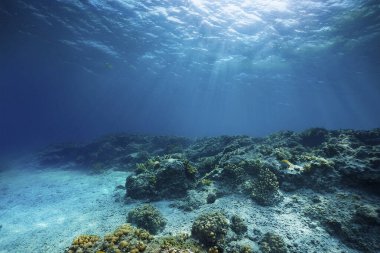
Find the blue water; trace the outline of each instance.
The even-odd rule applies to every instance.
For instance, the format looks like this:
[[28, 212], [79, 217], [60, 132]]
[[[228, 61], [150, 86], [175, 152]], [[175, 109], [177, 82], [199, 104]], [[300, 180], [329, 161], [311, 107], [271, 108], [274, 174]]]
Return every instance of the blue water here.
[[260, 136], [284, 129], [298, 131], [311, 127], [368, 129], [380, 126], [380, 5], [377, 1], [333, 0], [240, 0], [148, 0], [144, 1], [130, 0], [1, 0], [0, 8], [0, 150], [9, 151], [61, 141], [82, 141], [112, 132], [122, 132], [194, 136], [204, 136], [226, 134], [245, 134]]

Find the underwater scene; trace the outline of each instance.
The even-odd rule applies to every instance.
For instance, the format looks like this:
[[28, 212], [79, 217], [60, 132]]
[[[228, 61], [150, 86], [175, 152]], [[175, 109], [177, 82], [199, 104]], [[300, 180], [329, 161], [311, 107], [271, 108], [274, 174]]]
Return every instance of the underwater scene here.
[[0, 253], [359, 253], [380, 253], [380, 2], [375, 0], [44, 0], [0, 0]]

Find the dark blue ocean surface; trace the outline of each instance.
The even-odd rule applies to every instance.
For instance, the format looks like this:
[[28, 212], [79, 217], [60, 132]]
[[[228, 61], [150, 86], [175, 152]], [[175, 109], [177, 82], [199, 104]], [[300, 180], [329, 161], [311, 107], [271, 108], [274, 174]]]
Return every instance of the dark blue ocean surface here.
[[1, 0], [0, 5], [0, 145], [2, 150], [13, 150], [60, 141], [81, 141], [111, 132], [125, 132], [172, 135], [201, 136], [228, 134], [245, 134], [260, 136], [284, 129], [296, 131], [311, 127], [368, 129], [380, 126], [380, 1], [330, 0], [276, 0], [272, 1], [234, 0], [144, 0]]

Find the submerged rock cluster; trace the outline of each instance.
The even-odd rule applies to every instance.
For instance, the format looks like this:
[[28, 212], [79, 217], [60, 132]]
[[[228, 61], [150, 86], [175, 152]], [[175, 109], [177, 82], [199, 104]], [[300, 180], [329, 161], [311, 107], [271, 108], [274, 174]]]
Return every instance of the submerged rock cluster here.
[[[247, 204], [270, 210], [282, 204], [287, 199], [284, 209], [290, 206], [289, 198], [295, 203], [302, 201], [297, 211], [313, 224], [328, 232], [334, 238], [350, 248], [365, 252], [380, 252], [380, 208], [379, 204], [380, 192], [380, 128], [369, 131], [339, 130], [330, 131], [320, 128], [313, 128], [300, 133], [288, 131], [276, 133], [264, 138], [254, 138], [246, 136], [225, 136], [193, 140], [177, 137], [155, 137], [135, 135], [119, 135], [107, 136], [92, 143], [83, 145], [63, 145], [51, 148], [40, 153], [41, 164], [69, 164], [86, 167], [96, 174], [109, 169], [115, 169], [133, 172], [126, 180], [125, 202], [171, 200], [173, 206], [185, 212], [193, 212], [203, 206], [217, 204], [220, 198], [230, 195], [237, 195], [246, 200]], [[254, 251], [269, 252], [297, 252], [297, 244], [282, 239], [281, 231], [266, 231], [258, 232], [239, 217], [231, 217], [216, 210], [208, 213], [201, 213], [193, 222], [190, 235], [187, 239], [167, 238], [163, 252], [184, 252], [192, 247], [199, 252], [203, 250], [210, 252], [250, 252]], [[133, 239], [119, 232], [119, 236], [112, 235], [102, 240], [96, 237], [81, 237], [69, 248], [67, 252], [148, 252], [150, 247], [147, 240]], [[152, 206], [146, 205], [137, 208], [128, 215], [128, 221], [153, 233], [159, 234], [165, 226], [165, 219]], [[153, 241], [164, 240], [160, 234], [154, 238], [149, 234], [148, 238]], [[139, 240], [146, 246], [143, 250], [137, 246]], [[235, 243], [246, 240], [247, 245]], [[250, 248], [249, 243], [256, 245], [256, 249]], [[123, 229], [136, 231], [129, 226]], [[116, 247], [111, 251], [106, 247]]]
[[138, 163], [136, 167], [136, 175], [133, 175], [127, 178], [126, 185], [127, 195], [134, 199], [155, 199], [183, 197], [186, 196], [187, 190], [193, 188], [195, 181], [194, 181], [197, 170], [185, 160], [163, 157], [165, 158], [155, 157], [157, 158], [150, 159], [144, 163]]

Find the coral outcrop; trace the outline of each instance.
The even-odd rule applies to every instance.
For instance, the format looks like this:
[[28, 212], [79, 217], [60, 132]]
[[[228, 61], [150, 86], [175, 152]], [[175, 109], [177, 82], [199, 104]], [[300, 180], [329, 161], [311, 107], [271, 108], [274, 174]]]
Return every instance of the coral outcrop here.
[[149, 204], [147, 204], [137, 207], [129, 212], [127, 216], [127, 220], [128, 222], [133, 224], [140, 228], [142, 228], [148, 231], [153, 234], [155, 234], [161, 231], [165, 228], [166, 222], [166, 220], [159, 211], [158, 209], [153, 206]]
[[202, 214], [198, 217], [197, 217], [192, 226], [191, 232], [192, 236], [198, 240], [202, 243], [208, 246], [215, 246], [223, 242], [229, 228], [229, 224], [228, 220], [224, 214], [220, 212], [211, 212], [209, 213]]
[[230, 224], [231, 224], [230, 226], [232, 230], [233, 231], [238, 235], [242, 235], [247, 232], [247, 226], [242, 218], [237, 215], [233, 215], [231, 218]]
[[276, 234], [272, 233], [266, 233], [263, 238], [260, 242], [260, 248], [263, 253], [287, 253], [288, 251], [285, 243], [282, 237]]
[[[92, 143], [82, 145], [72, 144], [52, 147], [39, 154], [41, 164], [64, 164], [100, 173], [112, 169], [129, 172], [125, 185], [126, 198], [119, 197], [119, 202], [124, 200], [127, 204], [139, 200], [148, 201], [171, 201], [170, 207], [180, 208], [176, 211], [196, 212], [200, 209], [212, 210], [223, 202], [227, 211], [231, 207], [222, 200], [230, 196], [238, 196], [245, 205], [250, 205], [261, 212], [270, 213], [267, 217], [282, 215], [291, 219], [285, 212], [297, 206], [297, 214], [311, 224], [350, 248], [365, 252], [380, 252], [379, 230], [380, 166], [380, 129], [364, 131], [350, 130], [328, 130], [314, 127], [303, 132], [282, 131], [263, 138], [254, 138], [247, 136], [223, 136], [193, 140], [180, 137], [158, 137], [135, 135], [117, 135], [107, 136]], [[236, 216], [229, 221], [226, 215], [220, 212], [202, 213], [192, 225], [191, 231], [193, 238], [167, 238], [164, 248], [155, 240], [155, 245], [166, 252], [178, 252], [199, 247], [210, 252], [249, 252], [251, 248], [245, 245], [258, 244], [262, 252], [285, 252], [290, 249], [297, 253], [297, 243], [291, 244], [286, 236], [286, 245], [279, 235], [271, 234], [262, 235], [268, 231], [263, 224], [257, 228], [252, 225], [255, 221], [246, 221], [246, 224]], [[110, 236], [105, 239], [95, 241], [94, 237], [83, 237], [68, 249], [72, 252], [90, 252], [94, 249], [105, 252], [145, 252], [153, 245], [137, 238], [131, 245], [131, 232], [127, 236]], [[159, 218], [150, 207], [145, 207], [131, 213], [130, 222], [156, 233], [162, 229], [162, 223], [155, 224], [155, 220], [161, 220], [169, 217]], [[137, 241], [142, 241], [147, 248], [138, 247]], [[184, 248], [178, 245], [193, 245]], [[281, 231], [275, 231], [283, 236]]]
[[[124, 224], [115, 230], [113, 233], [105, 235], [102, 240], [97, 236], [82, 236], [75, 239], [72, 244], [64, 253], [77, 253], [81, 252], [86, 253], [119, 253], [134, 252], [132, 253], [144, 252], [146, 249], [148, 244], [153, 240], [153, 236], [150, 235], [148, 231], [142, 229], [138, 229], [134, 227], [129, 224]], [[97, 243], [92, 246], [91, 248], [87, 248], [86, 251], [80, 251], [79, 252], [77, 248], [75, 252], [71, 250], [76, 247], [78, 238], [82, 237], [89, 238], [95, 238]]]
[[99, 245], [100, 237], [95, 235], [80, 235], [73, 240], [72, 244], [67, 251], [67, 253], [88, 253], [93, 252], [95, 248]]
[[126, 179], [126, 184], [127, 196], [136, 199], [147, 199], [170, 198], [182, 197], [186, 195], [187, 190], [191, 189], [195, 184], [195, 178], [198, 170], [186, 160], [182, 160], [174, 158], [158, 158], [153, 161], [149, 161], [142, 165], [137, 165], [137, 174], [131, 176]]

